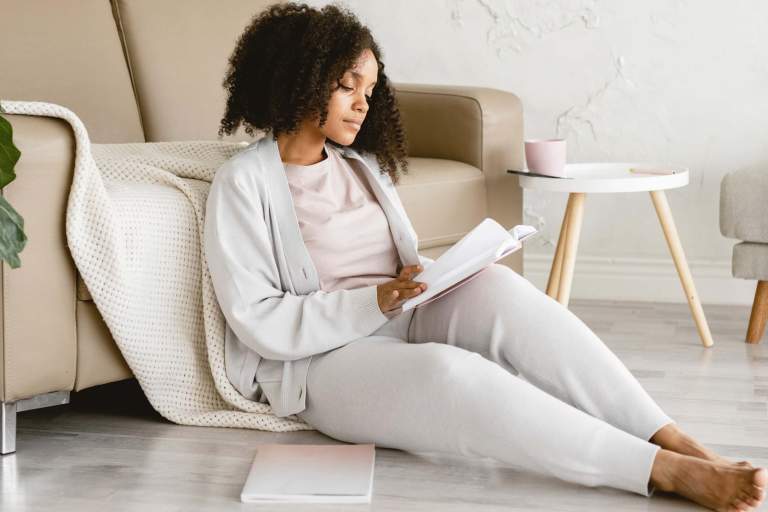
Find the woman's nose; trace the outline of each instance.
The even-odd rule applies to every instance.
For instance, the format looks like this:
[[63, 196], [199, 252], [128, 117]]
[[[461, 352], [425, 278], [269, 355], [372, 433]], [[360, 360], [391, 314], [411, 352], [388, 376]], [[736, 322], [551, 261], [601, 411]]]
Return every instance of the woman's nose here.
[[364, 95], [362, 95], [362, 98], [358, 98], [355, 103], [353, 107], [355, 110], [364, 113], [368, 111], [369, 106], [367, 100], [366, 100]]

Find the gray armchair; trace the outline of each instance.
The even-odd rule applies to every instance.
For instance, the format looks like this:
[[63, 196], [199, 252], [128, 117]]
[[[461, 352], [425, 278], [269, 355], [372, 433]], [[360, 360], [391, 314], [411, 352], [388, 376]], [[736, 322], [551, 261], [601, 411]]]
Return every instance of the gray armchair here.
[[746, 338], [747, 343], [758, 343], [763, 336], [768, 315], [768, 170], [742, 170], [731, 172], [724, 177], [721, 184], [720, 207], [720, 230], [724, 236], [740, 240], [733, 248], [732, 273], [734, 277], [758, 280]]

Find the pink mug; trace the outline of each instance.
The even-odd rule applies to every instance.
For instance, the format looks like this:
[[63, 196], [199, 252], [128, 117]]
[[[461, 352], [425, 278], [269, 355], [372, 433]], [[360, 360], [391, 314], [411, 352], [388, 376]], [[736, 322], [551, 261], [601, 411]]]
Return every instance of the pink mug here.
[[525, 152], [527, 167], [529, 171], [550, 176], [562, 177], [565, 176], [566, 155], [566, 139], [532, 139], [525, 141]]

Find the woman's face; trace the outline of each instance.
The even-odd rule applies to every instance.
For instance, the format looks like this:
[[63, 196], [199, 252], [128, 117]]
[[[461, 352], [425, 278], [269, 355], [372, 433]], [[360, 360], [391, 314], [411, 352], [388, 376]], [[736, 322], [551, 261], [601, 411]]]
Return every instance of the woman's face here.
[[338, 144], [346, 146], [352, 144], [366, 116], [369, 107], [368, 103], [377, 80], [378, 66], [375, 56], [370, 49], [366, 49], [361, 54], [350, 69], [346, 71], [330, 98], [328, 105], [328, 115], [325, 124], [319, 128], [323, 135]]

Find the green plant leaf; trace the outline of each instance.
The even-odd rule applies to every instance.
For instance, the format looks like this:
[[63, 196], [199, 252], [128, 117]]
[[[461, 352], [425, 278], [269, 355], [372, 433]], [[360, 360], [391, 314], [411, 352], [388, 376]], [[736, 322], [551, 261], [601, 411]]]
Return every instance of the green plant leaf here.
[[[0, 259], [4, 260], [13, 268], [17, 268], [22, 265], [18, 255], [26, 245], [27, 238], [23, 230], [24, 220], [7, 201], [4, 197], [0, 194]], [[21, 153], [14, 144], [12, 139], [13, 133], [12, 126], [4, 117], [0, 115], [0, 190], [16, 178], [14, 168], [20, 157]], [[0, 112], [4, 112], [1, 106]]]
[[8, 263], [13, 268], [18, 268], [21, 264], [18, 254], [22, 251], [27, 242], [27, 238], [23, 230], [24, 220], [6, 200], [3, 196], [0, 196], [0, 258]]
[[20, 157], [20, 152], [13, 143], [12, 138], [12, 126], [4, 117], [0, 116], [0, 188], [2, 188], [15, 179], [16, 176], [14, 170], [15, 165]]

